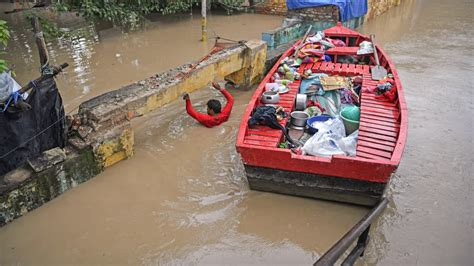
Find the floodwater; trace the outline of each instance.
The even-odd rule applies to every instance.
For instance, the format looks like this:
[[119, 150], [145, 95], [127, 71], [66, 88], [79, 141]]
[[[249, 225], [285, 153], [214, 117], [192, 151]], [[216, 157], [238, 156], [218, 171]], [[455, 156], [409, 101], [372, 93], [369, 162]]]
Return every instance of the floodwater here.
[[[37, 264], [52, 265], [75, 264], [141, 264], [190, 265], [227, 264], [310, 265], [368, 211], [363, 207], [250, 191], [246, 182], [242, 165], [234, 147], [235, 137], [241, 117], [252, 92], [233, 91], [235, 106], [230, 120], [219, 127], [208, 129], [199, 125], [185, 114], [183, 103], [178, 101], [133, 122], [135, 130], [135, 156], [112, 167], [100, 175], [0, 229], [0, 264]], [[473, 72], [472, 17], [473, 4], [470, 0], [448, 1], [408, 0], [398, 7], [365, 24], [361, 30], [375, 34], [397, 65], [404, 87], [409, 109], [409, 138], [403, 160], [391, 183], [388, 195], [392, 203], [373, 227], [369, 249], [358, 265], [470, 265], [473, 260], [473, 221], [472, 172], [473, 88], [470, 78]], [[188, 17], [177, 20], [153, 22], [146, 30], [124, 35], [114, 30], [99, 30], [89, 27], [81, 31], [92, 33], [73, 44], [49, 43], [56, 64], [65, 61], [72, 63], [65, 76], [58, 79], [69, 110], [85, 99], [204, 55], [209, 47], [199, 43], [199, 17]], [[256, 15], [222, 16], [211, 16], [210, 24], [218, 34], [231, 39], [258, 38], [261, 31], [276, 27], [282, 18]], [[18, 79], [25, 82], [33, 76], [37, 65], [34, 44], [25, 32], [18, 31], [18, 44], [10, 48], [8, 57], [15, 63]], [[201, 109], [209, 97], [220, 97], [216, 91], [206, 88], [190, 95], [195, 105]]]

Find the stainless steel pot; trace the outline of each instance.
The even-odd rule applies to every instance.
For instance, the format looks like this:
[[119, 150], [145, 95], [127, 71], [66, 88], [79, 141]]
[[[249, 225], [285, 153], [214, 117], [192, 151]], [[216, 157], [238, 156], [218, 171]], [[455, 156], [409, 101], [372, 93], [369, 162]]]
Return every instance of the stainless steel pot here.
[[306, 126], [306, 122], [310, 115], [305, 112], [301, 111], [294, 111], [290, 114], [291, 118], [291, 123], [293, 126], [300, 127], [304, 127]]
[[298, 94], [296, 95], [295, 104], [295, 110], [300, 111], [302, 111], [306, 109], [307, 103], [307, 95], [305, 94]]
[[263, 93], [261, 99], [262, 103], [267, 104], [275, 104], [279, 102], [280, 100], [280, 96], [278, 92], [272, 91], [267, 91]]

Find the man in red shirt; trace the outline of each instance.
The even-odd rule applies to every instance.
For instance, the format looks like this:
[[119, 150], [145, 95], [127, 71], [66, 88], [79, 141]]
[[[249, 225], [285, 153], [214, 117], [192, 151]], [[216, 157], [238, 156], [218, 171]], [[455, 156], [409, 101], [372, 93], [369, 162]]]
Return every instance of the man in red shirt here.
[[200, 113], [194, 110], [190, 101], [189, 94], [186, 93], [183, 98], [186, 102], [186, 109], [188, 114], [199, 122], [205, 126], [210, 128], [221, 124], [227, 121], [230, 115], [233, 106], [234, 100], [231, 94], [225, 89], [220, 87], [216, 82], [212, 82], [212, 86], [223, 94], [227, 100], [227, 103], [221, 111], [221, 104], [218, 100], [212, 99], [207, 102], [207, 114]]

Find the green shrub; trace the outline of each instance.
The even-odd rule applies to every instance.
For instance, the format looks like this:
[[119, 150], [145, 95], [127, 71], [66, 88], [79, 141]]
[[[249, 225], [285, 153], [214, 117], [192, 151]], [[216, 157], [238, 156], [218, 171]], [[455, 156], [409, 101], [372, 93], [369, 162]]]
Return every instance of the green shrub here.
[[2, 55], [6, 54], [5, 53], [4, 50], [5, 50], [8, 44], [9, 38], [10, 40], [10, 35], [6, 21], [0, 20], [0, 74], [8, 69], [8, 64], [6, 60], [2, 59]]

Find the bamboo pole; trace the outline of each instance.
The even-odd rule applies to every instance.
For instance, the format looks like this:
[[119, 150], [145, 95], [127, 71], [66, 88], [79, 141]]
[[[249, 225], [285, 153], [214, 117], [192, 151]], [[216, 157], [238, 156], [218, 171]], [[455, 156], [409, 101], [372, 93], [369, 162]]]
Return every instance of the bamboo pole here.
[[207, 41], [207, 19], [206, 15], [207, 11], [207, 0], [202, 0], [202, 6], [201, 10], [202, 20], [201, 27], [202, 25], [202, 37], [201, 41], [203, 42]]
[[47, 65], [49, 60], [49, 55], [46, 46], [43, 34], [40, 23], [38, 17], [34, 16], [31, 21], [31, 22], [35, 36], [36, 46], [37, 44], [40, 59], [41, 67], [43, 67]]

